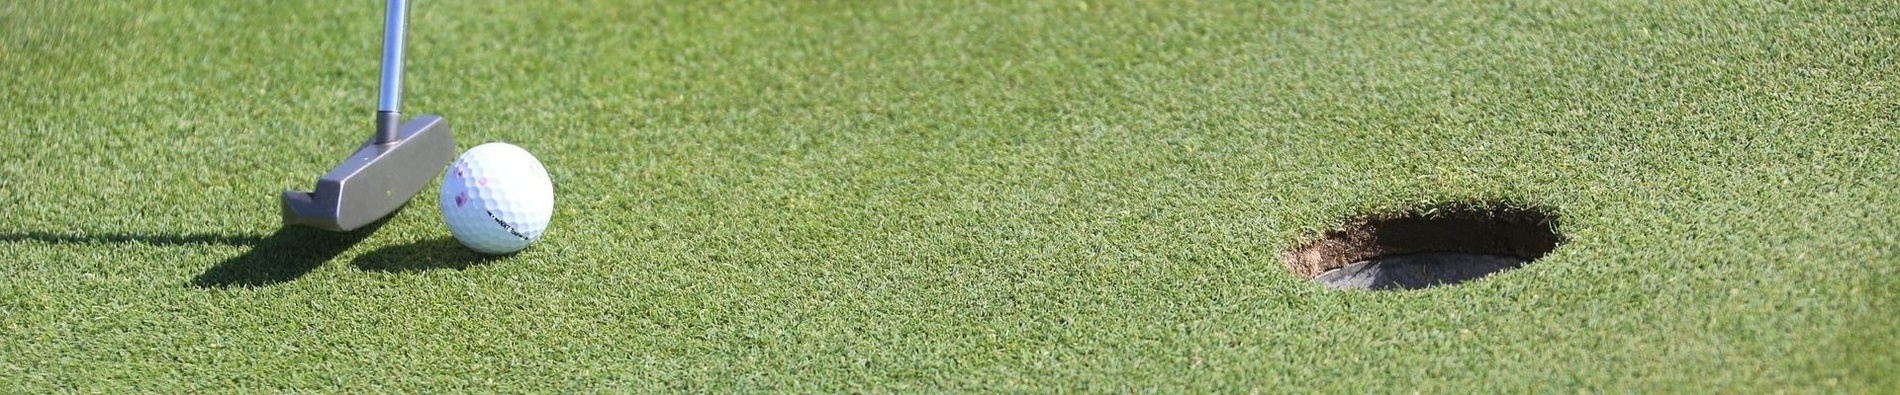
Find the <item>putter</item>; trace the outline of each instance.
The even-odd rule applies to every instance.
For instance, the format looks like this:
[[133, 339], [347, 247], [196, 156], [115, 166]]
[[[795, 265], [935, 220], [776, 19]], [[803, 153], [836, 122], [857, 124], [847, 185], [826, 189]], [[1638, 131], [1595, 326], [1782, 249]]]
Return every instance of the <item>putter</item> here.
[[287, 225], [300, 225], [341, 232], [357, 229], [383, 218], [399, 209], [446, 168], [454, 153], [454, 141], [447, 121], [438, 116], [424, 114], [402, 123], [399, 108], [405, 23], [407, 7], [405, 0], [389, 0], [387, 4], [378, 105], [375, 121], [375, 134], [342, 163], [319, 179], [313, 192], [286, 190], [281, 197], [283, 221]]

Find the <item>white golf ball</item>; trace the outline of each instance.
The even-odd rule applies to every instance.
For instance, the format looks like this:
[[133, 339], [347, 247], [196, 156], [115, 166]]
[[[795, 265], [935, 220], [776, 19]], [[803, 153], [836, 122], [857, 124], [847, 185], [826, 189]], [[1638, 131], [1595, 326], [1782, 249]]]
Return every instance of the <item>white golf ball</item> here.
[[544, 167], [534, 156], [522, 148], [506, 143], [487, 143], [472, 148], [460, 155], [445, 173], [439, 191], [439, 206], [444, 220], [455, 238], [470, 249], [486, 254], [505, 254], [523, 250], [542, 235], [551, 219], [554, 201], [552, 185]]

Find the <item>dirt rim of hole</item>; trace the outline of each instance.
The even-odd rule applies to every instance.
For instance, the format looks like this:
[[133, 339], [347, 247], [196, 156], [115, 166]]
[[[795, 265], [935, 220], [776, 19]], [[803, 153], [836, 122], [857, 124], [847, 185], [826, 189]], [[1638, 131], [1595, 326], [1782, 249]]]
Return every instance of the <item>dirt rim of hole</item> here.
[[[1282, 253], [1281, 260], [1293, 274], [1338, 289], [1413, 289], [1461, 283], [1525, 265], [1548, 253], [1567, 240], [1559, 231], [1559, 213], [1552, 208], [1503, 202], [1422, 205], [1391, 212], [1359, 216], [1299, 247]], [[1348, 283], [1341, 279], [1356, 278]]]

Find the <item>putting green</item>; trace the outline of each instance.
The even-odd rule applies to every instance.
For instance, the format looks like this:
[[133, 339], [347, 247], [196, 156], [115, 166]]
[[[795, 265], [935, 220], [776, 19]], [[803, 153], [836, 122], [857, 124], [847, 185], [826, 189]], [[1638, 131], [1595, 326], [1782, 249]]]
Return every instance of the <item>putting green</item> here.
[[[544, 239], [519, 255], [484, 259], [454, 243], [436, 211], [434, 185], [373, 232], [341, 235], [279, 227], [277, 193], [309, 185], [370, 133], [380, 46], [381, 2], [0, 2], [0, 340], [0, 387], [23, 392], [447, 392], [618, 389], [646, 392], [1678, 392], [1885, 392], [1900, 387], [1900, 158], [1900, 4], [1892, 1], [1260, 2], [790, 2], [480, 1], [413, 3], [404, 109], [446, 116], [461, 147], [506, 140], [536, 153], [554, 179], [558, 212]], [[1557, 210], [1565, 243], [1529, 265], [1463, 284], [1400, 292], [1335, 292], [1290, 273], [1279, 256], [1360, 214], [1469, 202], [1513, 202]]]

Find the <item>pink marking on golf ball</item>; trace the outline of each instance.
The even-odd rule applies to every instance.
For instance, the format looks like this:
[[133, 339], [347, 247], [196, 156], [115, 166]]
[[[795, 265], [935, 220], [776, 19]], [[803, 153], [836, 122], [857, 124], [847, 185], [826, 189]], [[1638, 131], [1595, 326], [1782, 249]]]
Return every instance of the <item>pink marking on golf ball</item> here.
[[461, 207], [464, 206], [467, 200], [467, 195], [465, 191], [456, 195], [455, 200], [457, 207]]
[[482, 177], [477, 180], [478, 185], [482, 187], [486, 187], [488, 183], [488, 179], [486, 177]]

